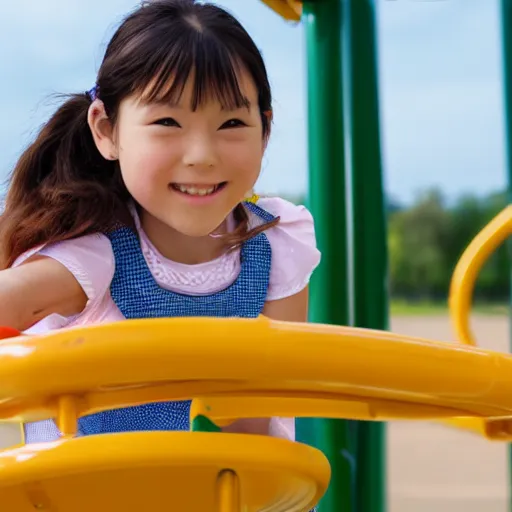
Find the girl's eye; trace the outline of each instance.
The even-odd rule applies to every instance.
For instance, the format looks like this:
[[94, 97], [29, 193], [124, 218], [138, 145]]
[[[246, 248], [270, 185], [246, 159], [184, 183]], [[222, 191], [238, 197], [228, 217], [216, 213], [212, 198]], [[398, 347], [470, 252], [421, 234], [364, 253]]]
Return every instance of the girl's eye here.
[[174, 119], [172, 118], [163, 118], [163, 119], [156, 120], [154, 124], [161, 125], [167, 127], [180, 127], [179, 123]]
[[231, 119], [223, 124], [220, 129], [224, 129], [237, 128], [245, 126], [248, 126], [244, 122], [239, 119]]

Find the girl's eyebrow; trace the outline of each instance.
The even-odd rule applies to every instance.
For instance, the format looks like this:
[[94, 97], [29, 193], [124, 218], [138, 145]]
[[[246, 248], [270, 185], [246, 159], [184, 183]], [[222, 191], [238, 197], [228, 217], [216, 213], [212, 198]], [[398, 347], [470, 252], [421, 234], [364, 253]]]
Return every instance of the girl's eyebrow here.
[[249, 99], [245, 97], [243, 99], [243, 103], [242, 105], [238, 107], [226, 108], [222, 107], [222, 110], [231, 111], [239, 110], [244, 108], [248, 110], [250, 110], [251, 106], [251, 103]]
[[[168, 99], [164, 99], [149, 101], [143, 98], [139, 100], [140, 105], [150, 110], [164, 107], [183, 110], [183, 106], [181, 102], [172, 101]], [[250, 100], [244, 96], [243, 99], [243, 104], [239, 106], [226, 106], [222, 105], [220, 110], [229, 112], [244, 109], [250, 110], [252, 105]]]
[[166, 107], [181, 109], [184, 107], [178, 102], [171, 101], [167, 99], [154, 100], [150, 101], [142, 97], [139, 101], [140, 105], [144, 107], [149, 109], [153, 108]]

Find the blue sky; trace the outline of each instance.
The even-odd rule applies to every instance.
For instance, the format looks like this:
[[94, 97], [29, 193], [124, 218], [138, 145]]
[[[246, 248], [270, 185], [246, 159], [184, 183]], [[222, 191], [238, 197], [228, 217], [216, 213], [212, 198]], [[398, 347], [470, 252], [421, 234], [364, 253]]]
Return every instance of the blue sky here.
[[[440, 186], [450, 198], [467, 192], [486, 193], [504, 187], [506, 182], [498, 0], [373, 0], [377, 3], [383, 151], [386, 187], [393, 196], [407, 202], [425, 187]], [[44, 0], [19, 0], [3, 6], [0, 21], [0, 110], [3, 114], [0, 124], [0, 180], [6, 177], [20, 152], [55, 106], [49, 98], [52, 93], [83, 91], [91, 87], [106, 43], [122, 16], [137, 4], [137, 0]], [[258, 0], [216, 0], [237, 16], [255, 39], [266, 60], [275, 96], [275, 123], [272, 140], [265, 158], [258, 190], [269, 193], [300, 194], [307, 189], [306, 107], [304, 43], [302, 27], [284, 22]]]

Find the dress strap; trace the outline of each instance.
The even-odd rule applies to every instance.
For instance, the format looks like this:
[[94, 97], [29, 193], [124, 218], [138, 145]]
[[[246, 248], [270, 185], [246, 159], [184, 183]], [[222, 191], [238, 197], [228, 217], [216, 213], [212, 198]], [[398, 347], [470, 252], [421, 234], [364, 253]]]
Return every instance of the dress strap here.
[[252, 202], [242, 202], [243, 206], [249, 211], [253, 213], [267, 223], [273, 221], [276, 217], [265, 210], [256, 204]]

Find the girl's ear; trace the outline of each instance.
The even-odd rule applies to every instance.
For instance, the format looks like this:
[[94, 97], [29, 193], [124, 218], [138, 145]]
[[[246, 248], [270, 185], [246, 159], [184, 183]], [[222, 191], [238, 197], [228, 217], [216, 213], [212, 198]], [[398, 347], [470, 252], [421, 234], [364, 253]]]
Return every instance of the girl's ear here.
[[92, 133], [97, 149], [106, 160], [117, 160], [117, 150], [114, 138], [114, 130], [111, 122], [106, 113], [104, 105], [102, 101], [98, 99], [95, 99], [89, 108], [88, 115], [88, 123]]

